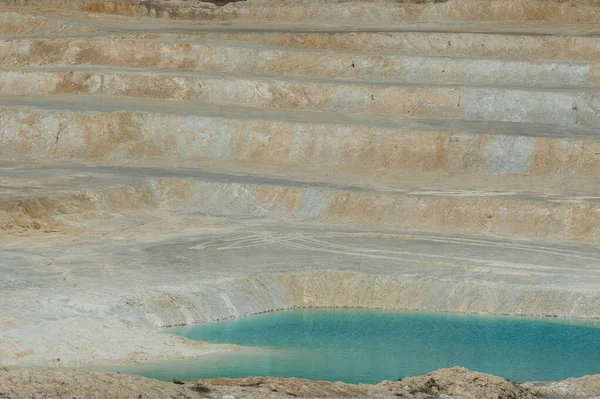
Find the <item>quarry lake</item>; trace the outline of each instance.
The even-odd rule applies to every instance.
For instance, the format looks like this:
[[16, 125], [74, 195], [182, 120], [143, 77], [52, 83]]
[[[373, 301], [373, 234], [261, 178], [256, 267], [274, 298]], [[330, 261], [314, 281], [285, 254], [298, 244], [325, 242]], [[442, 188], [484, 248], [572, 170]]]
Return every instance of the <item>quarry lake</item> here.
[[138, 366], [120, 367], [119, 371], [166, 380], [176, 379], [189, 380], [200, 378], [262, 376], [278, 376], [358, 383], [377, 383], [384, 379], [395, 380], [408, 376], [423, 374], [441, 368], [459, 365], [477, 371], [498, 375], [513, 380], [555, 380], [600, 373], [600, 324], [519, 318], [351, 309], [310, 309], [283, 311], [224, 321], [169, 329], [168, 332], [211, 343], [233, 343], [254, 349], [211, 355], [198, 359], [148, 363]]

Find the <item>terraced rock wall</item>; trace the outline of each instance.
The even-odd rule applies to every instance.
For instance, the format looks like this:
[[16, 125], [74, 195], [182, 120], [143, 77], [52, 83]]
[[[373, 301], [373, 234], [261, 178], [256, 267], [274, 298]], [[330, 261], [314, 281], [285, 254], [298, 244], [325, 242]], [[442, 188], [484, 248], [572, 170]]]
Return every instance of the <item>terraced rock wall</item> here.
[[[10, 278], [0, 281], [4, 314], [0, 316], [0, 344], [5, 364], [39, 364], [59, 351], [64, 362], [130, 361], [134, 359], [195, 356], [205, 350], [155, 333], [154, 328], [302, 306], [368, 307], [539, 316], [599, 318], [600, 158], [600, 6], [598, 2], [508, 1], [387, 2], [254, 0], [232, 3], [64, 0], [37, 2], [21, 0], [0, 2], [0, 272]], [[40, 329], [51, 338], [49, 345], [41, 345]], [[99, 334], [87, 337], [80, 333], [92, 327]]]

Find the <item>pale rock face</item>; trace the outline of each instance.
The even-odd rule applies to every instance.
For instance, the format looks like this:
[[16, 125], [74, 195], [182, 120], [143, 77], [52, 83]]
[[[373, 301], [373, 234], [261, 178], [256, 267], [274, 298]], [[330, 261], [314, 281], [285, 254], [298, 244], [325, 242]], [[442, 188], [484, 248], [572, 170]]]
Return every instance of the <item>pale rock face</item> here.
[[521, 174], [528, 173], [532, 163], [535, 150], [535, 139], [528, 137], [508, 137], [499, 137], [487, 143], [486, 150], [490, 164], [489, 167], [490, 172], [496, 174]]
[[[159, 328], [303, 307], [353, 307], [591, 319], [600, 319], [600, 196], [600, 28], [599, 1], [455, 0], [440, 3], [377, 1], [251, 0], [224, 5], [190, 1], [49, 0], [41, 4], [17, 0], [0, 4], [0, 273], [0, 365], [4, 367], [127, 364], [159, 359], [177, 359], [245, 349], [230, 345], [210, 345], [160, 333]], [[239, 380], [218, 379], [179, 386], [126, 376], [59, 370], [0, 372], [0, 397], [60, 396], [121, 397], [207, 396], [212, 398], [347, 397], [395, 397], [520, 398], [600, 395], [597, 376], [547, 383], [516, 383], [455, 367], [400, 381], [368, 386], [261, 377]]]

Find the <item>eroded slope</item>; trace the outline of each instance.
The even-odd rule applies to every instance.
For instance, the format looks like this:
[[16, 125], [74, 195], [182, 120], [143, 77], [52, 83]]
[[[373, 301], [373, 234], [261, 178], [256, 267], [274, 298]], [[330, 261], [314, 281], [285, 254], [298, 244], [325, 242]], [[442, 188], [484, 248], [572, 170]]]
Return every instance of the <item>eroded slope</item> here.
[[[19, 0], [0, 4], [0, 218], [0, 360], [4, 365], [71, 366], [95, 363], [134, 363], [148, 359], [181, 358], [240, 347], [208, 345], [157, 333], [156, 327], [241, 316], [291, 307], [345, 306], [558, 317], [600, 318], [599, 234], [600, 70], [599, 9], [596, 2], [509, 1], [503, 2], [454, 0], [443, 3], [248, 1], [220, 7], [206, 3], [75, 1], [55, 0], [41, 4]], [[497, 395], [496, 385], [476, 394], [437, 384], [436, 392], [390, 385], [374, 387], [339, 387], [341, 394], [390, 396], [389, 386], [408, 397], [422, 394]], [[579, 394], [568, 385], [518, 386], [498, 380], [505, 396]], [[131, 392], [131, 377], [40, 373], [40, 377], [65, 381], [63, 388], [78, 392], [69, 379], [124, 381], [122, 396]], [[293, 394], [338, 395], [318, 385]], [[14, 382], [29, 378], [27, 370], [0, 375]], [[188, 388], [153, 383], [159, 391], [186, 392]]]

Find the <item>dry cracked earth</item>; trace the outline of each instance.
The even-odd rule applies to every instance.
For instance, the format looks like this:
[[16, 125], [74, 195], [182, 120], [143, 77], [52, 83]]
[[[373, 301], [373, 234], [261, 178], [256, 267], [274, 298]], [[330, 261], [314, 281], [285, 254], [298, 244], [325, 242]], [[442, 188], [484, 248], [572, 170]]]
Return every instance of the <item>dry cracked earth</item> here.
[[463, 398], [600, 397], [599, 376], [548, 383], [516, 383], [458, 368], [371, 386], [272, 378], [226, 379], [173, 384], [136, 377], [76, 370], [89, 365], [134, 364], [148, 360], [177, 359], [244, 349], [233, 345], [214, 345], [160, 333], [161, 327], [223, 319], [297, 307], [353, 307], [589, 319], [600, 317], [600, 1], [450, 0], [445, 2], [308, 0], [251, 0], [226, 4], [222, 2], [125, 0], [1, 0], [0, 5], [0, 367], [0, 398], [275, 397], [458, 397]]

